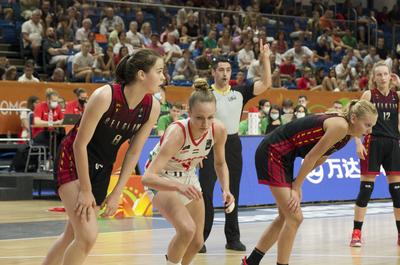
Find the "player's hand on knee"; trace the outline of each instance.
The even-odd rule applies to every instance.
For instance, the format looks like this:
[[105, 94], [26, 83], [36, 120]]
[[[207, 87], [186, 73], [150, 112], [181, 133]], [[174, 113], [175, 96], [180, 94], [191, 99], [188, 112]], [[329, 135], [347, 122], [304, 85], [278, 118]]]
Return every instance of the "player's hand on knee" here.
[[292, 212], [294, 213], [298, 211], [300, 209], [301, 195], [301, 189], [294, 189], [292, 188], [291, 190], [290, 197], [288, 205], [288, 209]]
[[196, 187], [192, 185], [187, 185], [183, 184], [178, 187], [178, 191], [182, 194], [188, 198], [193, 200], [197, 200], [202, 199], [202, 194]]
[[367, 155], [367, 152], [365, 147], [362, 143], [361, 145], [357, 145], [356, 150], [356, 152], [359, 158], [363, 160], [364, 160], [366, 155]]
[[96, 202], [94, 197], [91, 191], [86, 191], [80, 190], [82, 191], [79, 191], [77, 202], [75, 206], [75, 210], [76, 214], [80, 217], [82, 222], [91, 220], [90, 219], [90, 215], [91, 211], [92, 208], [93, 210], [96, 205]]
[[120, 195], [113, 192], [111, 194], [106, 197], [106, 198], [103, 202], [100, 208], [103, 209], [105, 206], [105, 209], [103, 213], [101, 215], [102, 217], [113, 216], [117, 210], [119, 205]]

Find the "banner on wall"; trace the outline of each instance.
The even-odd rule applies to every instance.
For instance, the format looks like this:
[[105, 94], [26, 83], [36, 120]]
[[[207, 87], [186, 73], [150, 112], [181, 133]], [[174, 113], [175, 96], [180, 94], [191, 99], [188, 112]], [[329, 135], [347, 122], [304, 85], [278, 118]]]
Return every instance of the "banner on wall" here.
[[[344, 148], [335, 153], [322, 165], [309, 174], [303, 185], [303, 202], [332, 201], [354, 200], [357, 196], [359, 188], [360, 169], [359, 160], [355, 152], [355, 146], [354, 141], [350, 141]], [[258, 184], [255, 167], [254, 156], [256, 148], [263, 138], [260, 136], [242, 136], [241, 138], [243, 149], [243, 169], [240, 187], [240, 191], [239, 206], [249, 206], [271, 204], [275, 203], [274, 199], [267, 185]], [[381, 174], [377, 178], [372, 198], [389, 198], [388, 186], [384, 176]], [[151, 137], [147, 141], [144, 147], [139, 161], [139, 165], [142, 170], [150, 152], [159, 140], [159, 137]], [[218, 207], [222, 207], [222, 196], [218, 182], [214, 192], [214, 206]], [[295, 160], [295, 174], [299, 170], [301, 163], [301, 159]]]

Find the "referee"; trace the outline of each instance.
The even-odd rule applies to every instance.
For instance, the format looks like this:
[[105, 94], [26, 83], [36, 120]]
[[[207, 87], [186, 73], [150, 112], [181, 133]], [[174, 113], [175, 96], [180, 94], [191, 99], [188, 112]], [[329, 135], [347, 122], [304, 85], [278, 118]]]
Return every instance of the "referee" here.
[[[241, 251], [245, 251], [246, 247], [240, 242], [240, 234], [238, 220], [238, 209], [240, 181], [242, 172], [242, 148], [240, 139], [238, 133], [240, 120], [243, 108], [247, 101], [269, 89], [272, 83], [271, 79], [270, 52], [268, 43], [264, 45], [260, 40], [260, 64], [262, 67], [260, 80], [255, 81], [252, 85], [230, 87], [229, 82], [231, 75], [231, 66], [228, 60], [219, 58], [213, 62], [212, 74], [214, 78], [215, 83], [211, 86], [217, 101], [217, 105], [216, 118], [223, 122], [227, 131], [228, 137], [225, 146], [225, 155], [227, 164], [229, 171], [229, 177], [230, 189], [235, 198], [236, 204], [234, 211], [228, 214], [225, 213], [225, 223], [226, 249]], [[211, 231], [214, 219], [213, 196], [213, 192], [217, 177], [214, 168], [214, 163], [213, 152], [210, 152], [207, 159], [203, 160], [203, 166], [200, 170], [199, 175], [205, 206], [205, 216], [204, 241], [206, 241]], [[206, 250], [205, 244], [200, 252], [205, 254]]]

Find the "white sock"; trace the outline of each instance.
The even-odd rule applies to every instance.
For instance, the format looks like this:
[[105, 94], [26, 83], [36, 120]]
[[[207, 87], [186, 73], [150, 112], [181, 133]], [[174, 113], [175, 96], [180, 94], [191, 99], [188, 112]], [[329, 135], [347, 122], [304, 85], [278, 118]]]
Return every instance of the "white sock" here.
[[170, 261], [167, 260], [166, 264], [169, 265], [181, 265], [181, 263], [180, 262], [176, 263], [174, 263]]

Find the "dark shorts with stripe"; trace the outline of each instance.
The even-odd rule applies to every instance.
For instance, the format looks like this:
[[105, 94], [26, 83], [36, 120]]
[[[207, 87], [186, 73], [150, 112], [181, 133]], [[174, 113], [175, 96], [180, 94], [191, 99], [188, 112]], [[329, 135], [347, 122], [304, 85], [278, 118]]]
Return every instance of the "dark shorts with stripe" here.
[[293, 152], [287, 153], [282, 157], [282, 152], [273, 147], [267, 141], [263, 141], [258, 147], [256, 151], [255, 158], [256, 169], [259, 183], [262, 184], [279, 187], [291, 187], [293, 181], [294, 159], [295, 157]]
[[382, 165], [387, 175], [400, 175], [400, 141], [397, 139], [386, 137], [367, 135], [364, 139], [364, 145], [366, 149], [367, 154], [364, 160], [360, 159], [361, 173], [363, 175], [376, 175], [380, 174], [380, 169]]
[[[61, 143], [55, 162], [55, 166], [54, 170], [55, 178], [57, 182], [57, 189], [62, 185], [78, 179], [72, 147], [72, 144], [70, 144], [66, 141]], [[106, 165], [100, 162], [94, 160], [89, 157], [89, 174], [92, 188], [92, 192], [96, 201], [96, 205], [101, 205], [107, 195], [107, 191], [113, 166], [111, 165]]]

